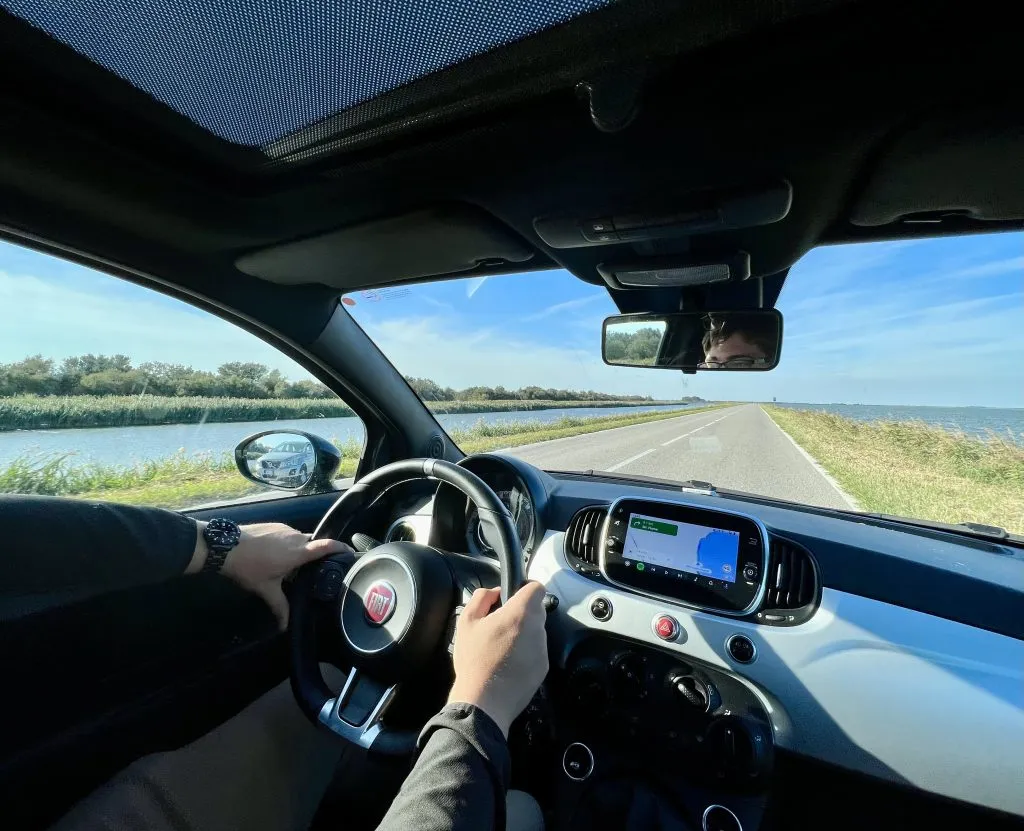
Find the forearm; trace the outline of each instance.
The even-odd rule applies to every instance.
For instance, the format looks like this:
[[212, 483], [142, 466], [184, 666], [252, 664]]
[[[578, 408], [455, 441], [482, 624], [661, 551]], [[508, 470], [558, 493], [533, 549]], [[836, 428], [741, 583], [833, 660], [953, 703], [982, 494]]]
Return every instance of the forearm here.
[[152, 583], [184, 574], [197, 552], [197, 524], [191, 518], [169, 511], [62, 498], [34, 496], [1, 496], [0, 501], [0, 538], [3, 542], [3, 555], [0, 559], [0, 598], [15, 604], [30, 604], [33, 597], [87, 595]]
[[421, 735], [422, 752], [377, 831], [481, 831], [504, 827], [505, 793], [508, 785], [510, 765], [506, 740], [495, 723], [482, 711], [466, 704], [450, 704], [429, 722]]

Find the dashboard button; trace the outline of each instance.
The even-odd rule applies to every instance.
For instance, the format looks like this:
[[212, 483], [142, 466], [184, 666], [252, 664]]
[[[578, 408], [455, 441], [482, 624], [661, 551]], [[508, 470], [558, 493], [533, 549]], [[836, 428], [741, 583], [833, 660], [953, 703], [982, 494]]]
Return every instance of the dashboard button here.
[[655, 634], [660, 638], [667, 641], [672, 641], [676, 639], [680, 630], [680, 625], [675, 619], [668, 615], [662, 614], [655, 618], [652, 625]]
[[732, 658], [739, 663], [744, 664], [752, 663], [756, 657], [756, 649], [752, 641], [744, 635], [731, 635], [726, 644], [727, 649]]
[[733, 812], [721, 805], [711, 805], [705, 811], [702, 818], [702, 827], [703, 831], [743, 831], [741, 823]]
[[599, 621], [603, 622], [608, 620], [612, 615], [612, 607], [610, 602], [604, 597], [597, 597], [592, 602], [590, 606], [590, 610], [593, 617]]
[[575, 781], [582, 781], [588, 778], [594, 769], [594, 758], [589, 748], [581, 743], [573, 743], [568, 746], [563, 755], [563, 770], [569, 778]]
[[756, 580], [758, 576], [758, 569], [756, 565], [749, 564], [744, 567], [743, 574], [744, 578], [750, 581]]

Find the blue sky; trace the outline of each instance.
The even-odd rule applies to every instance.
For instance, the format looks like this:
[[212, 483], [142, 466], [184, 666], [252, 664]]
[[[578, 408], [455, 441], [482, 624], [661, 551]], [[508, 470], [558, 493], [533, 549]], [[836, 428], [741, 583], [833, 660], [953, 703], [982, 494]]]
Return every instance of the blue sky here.
[[[779, 302], [786, 328], [781, 365], [770, 373], [700, 373], [689, 377], [673, 371], [613, 368], [602, 365], [599, 346], [601, 320], [615, 310], [606, 292], [559, 271], [484, 279], [456, 280], [353, 295], [352, 314], [404, 374], [428, 377], [455, 388], [474, 384], [584, 388], [668, 398], [694, 394], [710, 399], [864, 403], [1024, 407], [1024, 233], [829, 247], [812, 251], [793, 267]], [[125, 352], [136, 361], [163, 360], [211, 369], [228, 360], [259, 360], [278, 368], [293, 379], [307, 376], [295, 363], [241, 330], [177, 301], [74, 265], [0, 242], [0, 307], [5, 313], [0, 335], [0, 363], [37, 353], [58, 359], [70, 354]]]

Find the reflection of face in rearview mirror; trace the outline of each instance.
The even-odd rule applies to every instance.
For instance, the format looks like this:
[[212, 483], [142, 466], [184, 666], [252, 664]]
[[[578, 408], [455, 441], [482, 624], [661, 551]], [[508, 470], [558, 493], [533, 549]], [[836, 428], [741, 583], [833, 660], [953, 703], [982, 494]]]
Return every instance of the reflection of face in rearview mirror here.
[[683, 312], [665, 314], [624, 315], [608, 318], [604, 326], [603, 356], [607, 364], [622, 366], [698, 370], [762, 371], [775, 368], [779, 359], [782, 335], [782, 316], [775, 310]]
[[779, 347], [779, 323], [773, 316], [753, 313], [749, 314], [740, 313], [718, 314], [711, 313], [704, 316], [703, 324], [705, 329], [702, 341], [704, 359], [697, 366], [703, 369], [762, 369], [774, 362]]

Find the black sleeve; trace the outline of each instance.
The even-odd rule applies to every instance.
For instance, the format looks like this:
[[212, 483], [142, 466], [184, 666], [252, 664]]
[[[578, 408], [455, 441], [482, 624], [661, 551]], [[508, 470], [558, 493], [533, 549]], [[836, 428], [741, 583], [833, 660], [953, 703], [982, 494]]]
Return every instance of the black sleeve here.
[[377, 831], [502, 831], [505, 827], [505, 800], [510, 774], [510, 758], [505, 738], [493, 720], [482, 711], [469, 704], [454, 703], [448, 705], [427, 723], [420, 736], [421, 754]]
[[0, 597], [6, 610], [31, 609], [42, 596], [81, 597], [163, 580], [184, 573], [195, 548], [198, 525], [194, 520], [172, 511], [53, 497], [0, 495]]

